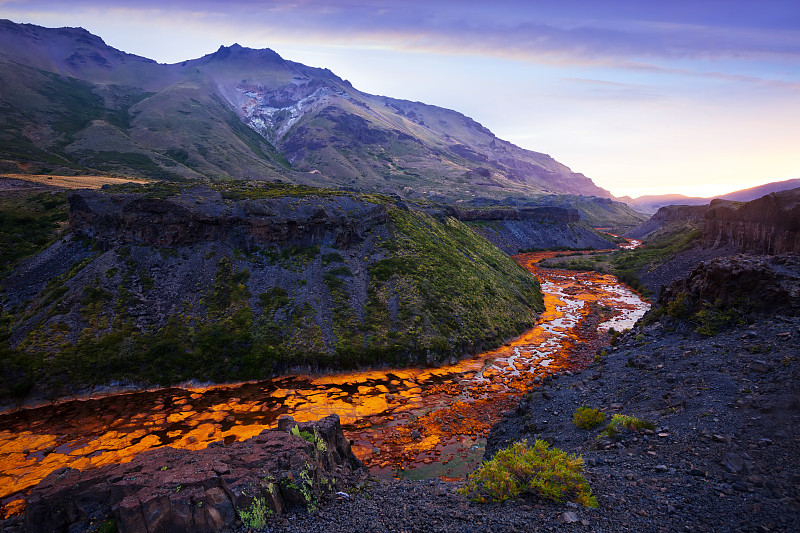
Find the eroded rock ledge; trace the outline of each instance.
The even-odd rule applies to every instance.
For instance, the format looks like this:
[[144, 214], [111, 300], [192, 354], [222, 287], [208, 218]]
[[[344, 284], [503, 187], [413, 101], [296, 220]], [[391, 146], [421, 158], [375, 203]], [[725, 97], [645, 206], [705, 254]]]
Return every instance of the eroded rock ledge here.
[[685, 277], [663, 288], [659, 297], [658, 305], [664, 307], [674, 303], [677, 298], [684, 298], [687, 312], [700, 310], [704, 304], [713, 304], [725, 308], [744, 304], [752, 311], [764, 313], [782, 313], [792, 316], [800, 315], [800, 257], [792, 254], [786, 254], [775, 256], [754, 256], [741, 254], [735, 256], [720, 258], [699, 264]]
[[342, 489], [344, 485], [365, 472], [363, 465], [351, 451], [349, 442], [343, 435], [338, 415], [331, 415], [316, 422], [296, 423], [289, 417], [280, 420], [278, 429], [269, 429], [250, 439], [225, 446], [220, 442], [196, 451], [166, 447], [141, 454], [128, 463], [107, 466], [83, 472], [68, 468], [57, 470], [45, 478], [28, 496], [24, 523], [27, 532], [88, 531], [107, 521], [114, 520], [120, 532], [167, 531], [215, 532], [238, 522], [253, 522], [298, 506], [313, 510], [323, 496]]

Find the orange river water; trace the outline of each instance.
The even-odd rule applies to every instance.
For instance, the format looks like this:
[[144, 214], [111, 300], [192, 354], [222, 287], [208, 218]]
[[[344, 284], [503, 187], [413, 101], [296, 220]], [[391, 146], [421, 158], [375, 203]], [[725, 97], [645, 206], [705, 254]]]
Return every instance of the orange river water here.
[[82, 470], [125, 461], [146, 450], [162, 446], [201, 449], [215, 441], [231, 442], [246, 439], [277, 425], [278, 416], [289, 415], [300, 421], [314, 420], [332, 413], [339, 414], [346, 435], [353, 441], [353, 450], [375, 475], [390, 477], [460, 479], [481, 461], [487, 432], [506, 410], [513, 408], [534, 379], [555, 372], [578, 370], [590, 362], [599, 347], [608, 343], [608, 328], [629, 329], [650, 305], [611, 275], [540, 268], [535, 263], [558, 252], [522, 254], [514, 258], [540, 279], [546, 308], [533, 328], [502, 347], [444, 367], [365, 371], [344, 374], [284, 376], [266, 381], [208, 387], [180, 387], [73, 400], [51, 405], [0, 413], [0, 518], [24, 511], [24, 495], [48, 474], [64, 466]]

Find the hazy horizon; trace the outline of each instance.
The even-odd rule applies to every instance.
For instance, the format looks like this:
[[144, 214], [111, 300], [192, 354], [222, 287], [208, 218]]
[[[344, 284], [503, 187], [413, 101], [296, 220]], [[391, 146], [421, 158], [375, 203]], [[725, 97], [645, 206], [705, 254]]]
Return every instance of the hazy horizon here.
[[457, 110], [477, 120], [500, 137], [528, 149], [546, 153], [620, 197], [670, 193], [707, 197], [800, 176], [800, 31], [800, 7], [791, 2], [707, 2], [670, 6], [621, 1], [610, 2], [566, 1], [555, 6], [540, 2], [457, 3], [453, 2], [363, 2], [354, 0], [282, 2], [144, 1], [131, 8], [125, 2], [80, 0], [67, 4], [52, 1], [0, 2], [0, 17], [47, 26], [80, 26], [102, 37], [110, 46], [169, 64], [195, 58], [235, 43], [254, 48], [271, 48], [287, 59], [331, 70], [361, 91], [423, 102]]

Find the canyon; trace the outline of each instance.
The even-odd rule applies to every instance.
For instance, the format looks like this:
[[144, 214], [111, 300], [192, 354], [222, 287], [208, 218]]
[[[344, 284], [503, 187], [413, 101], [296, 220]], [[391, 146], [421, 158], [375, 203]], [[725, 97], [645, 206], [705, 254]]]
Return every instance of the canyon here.
[[547, 311], [540, 317], [537, 326], [505, 346], [450, 365], [432, 369], [414, 368], [312, 376], [285, 376], [272, 381], [237, 385], [158, 390], [70, 401], [2, 414], [2, 499], [9, 512], [22, 510], [19, 496], [64, 465], [80, 471], [125, 462], [152, 448], [204, 449], [216, 442], [228, 447], [278, 425], [280, 416], [290, 415], [295, 420], [308, 423], [335, 412], [355, 453], [374, 474], [390, 477], [461, 479], [482, 457], [481, 443], [503, 411], [511, 408], [530, 384], [538, 383], [554, 372], [577, 371], [591, 361], [597, 349], [606, 344], [609, 328], [623, 329], [631, 326], [649, 306], [610, 276], [537, 269], [536, 262], [557, 252], [520, 255], [517, 259], [540, 278], [546, 297]]

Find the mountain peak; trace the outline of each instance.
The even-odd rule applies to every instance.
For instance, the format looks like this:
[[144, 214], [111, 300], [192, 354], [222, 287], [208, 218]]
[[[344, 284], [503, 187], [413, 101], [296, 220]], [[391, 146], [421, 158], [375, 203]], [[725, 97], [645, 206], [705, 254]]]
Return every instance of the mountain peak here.
[[277, 52], [269, 48], [257, 49], [241, 46], [238, 42], [229, 46], [221, 45], [217, 51], [202, 58], [215, 61], [228, 60], [255, 61], [259, 61], [276, 63], [285, 61]]

